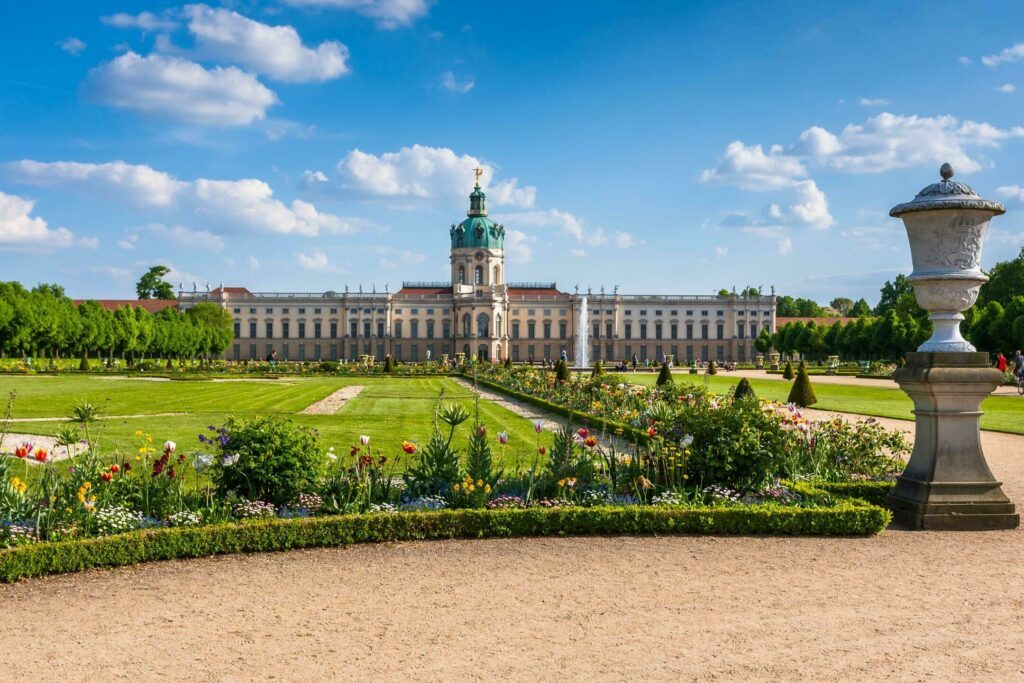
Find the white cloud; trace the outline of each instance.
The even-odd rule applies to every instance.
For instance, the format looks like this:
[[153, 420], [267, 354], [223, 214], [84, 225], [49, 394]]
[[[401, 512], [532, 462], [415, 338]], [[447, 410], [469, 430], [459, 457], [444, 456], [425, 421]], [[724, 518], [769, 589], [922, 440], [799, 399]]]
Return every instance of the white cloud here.
[[470, 77], [462, 81], [457, 80], [452, 71], [445, 71], [441, 77], [441, 86], [448, 90], [460, 94], [464, 94], [470, 91], [475, 85], [475, 79]]
[[1004, 49], [997, 54], [981, 57], [981, 62], [988, 67], [995, 67], [1003, 63], [1009, 63], [1024, 59], [1024, 43], [1017, 43], [1011, 47]]
[[197, 249], [218, 252], [222, 251], [226, 244], [222, 237], [207, 230], [195, 230], [179, 225], [170, 226], [160, 223], [152, 223], [138, 228], [132, 233], [133, 243], [137, 240], [138, 233], [144, 232], [161, 240], [182, 246], [186, 246]]
[[1013, 185], [1000, 186], [995, 189], [995, 193], [1009, 201], [1019, 205], [1024, 205], [1024, 187], [1015, 184]]
[[1015, 84], [1007, 83], [993, 89], [996, 91], [1003, 93], [1013, 93], [1016, 89]]
[[[816, 228], [826, 228], [833, 224], [834, 220], [829, 211], [827, 199], [824, 192], [819, 189], [813, 180], [805, 180], [794, 183], [793, 190], [795, 197], [794, 203], [773, 217], [784, 221], [807, 225]], [[773, 205], [774, 209], [778, 209], [777, 205]]]
[[112, 266], [96, 266], [89, 268], [90, 272], [102, 274], [108, 276], [110, 279], [121, 282], [127, 282], [131, 280], [134, 274], [129, 269]]
[[178, 26], [177, 22], [165, 16], [161, 17], [149, 12], [144, 11], [136, 15], [122, 13], [101, 17], [101, 23], [118, 28], [134, 28], [146, 31], [165, 31], [174, 30]]
[[859, 104], [866, 107], [881, 106], [885, 106], [891, 104], [891, 100], [883, 98], [869, 98], [863, 97], [859, 99]]
[[250, 269], [257, 269], [260, 267], [260, 263], [258, 259], [254, 256], [249, 256], [248, 261], [248, 265]]
[[348, 48], [338, 41], [326, 41], [313, 48], [304, 46], [296, 29], [289, 25], [272, 26], [255, 21], [228, 9], [214, 8], [199, 4], [186, 6], [183, 11], [188, 20], [188, 30], [196, 38], [197, 52], [201, 56], [238, 64], [278, 80], [292, 82], [326, 81], [348, 74]]
[[962, 64], [968, 65], [973, 63], [972, 59], [970, 57], [966, 56], [959, 56], [958, 61]]
[[842, 172], [857, 173], [875, 173], [927, 164], [940, 164], [948, 161], [961, 172], [979, 171], [983, 165], [967, 151], [971, 148], [998, 148], [1003, 141], [1024, 136], [1024, 127], [1001, 129], [984, 122], [962, 121], [952, 116], [923, 117], [914, 115], [906, 116], [885, 112], [868, 119], [862, 124], [849, 124], [837, 135], [817, 126], [804, 131], [791, 153], [821, 166]]
[[327, 269], [329, 265], [328, 256], [320, 249], [315, 247], [305, 252], [295, 253], [294, 255], [297, 262], [300, 267], [307, 270], [320, 271]]
[[722, 258], [728, 254], [728, 248], [720, 246], [716, 246], [714, 249], [714, 254], [716, 258]]
[[629, 233], [621, 231], [618, 231], [613, 234], [613, 239], [615, 246], [621, 249], [629, 248], [634, 246], [638, 243], [633, 236]]
[[277, 96], [258, 81], [256, 77], [235, 67], [215, 67], [209, 70], [194, 62], [179, 58], [160, 55], [141, 56], [131, 51], [93, 69], [87, 79], [87, 90], [96, 100], [114, 107], [130, 109], [154, 116], [164, 116], [192, 123], [223, 126], [246, 125], [264, 118], [268, 108], [279, 102]]
[[[336, 165], [343, 186], [373, 195], [395, 197], [442, 198], [464, 201], [474, 177], [473, 169], [479, 166], [482, 170], [481, 184], [486, 190], [494, 178], [496, 168], [471, 155], [457, 155], [452, 149], [414, 145], [397, 151], [374, 155], [355, 149]], [[519, 185], [515, 178], [495, 183], [493, 193], [488, 189], [488, 201], [493, 206], [509, 205], [527, 209], [534, 204], [536, 187]]]
[[56, 43], [60, 49], [74, 56], [79, 55], [88, 46], [85, 42], [76, 37], [68, 37]]
[[350, 235], [369, 226], [363, 219], [342, 217], [321, 212], [311, 203], [299, 199], [287, 204], [275, 198], [269, 184], [257, 179], [215, 180], [201, 178], [191, 181], [182, 181], [148, 166], [127, 164], [120, 161], [98, 164], [71, 162], [42, 162], [24, 160], [0, 165], [6, 176], [16, 181], [51, 187], [81, 187], [92, 193], [100, 193], [147, 207], [158, 207], [166, 210], [170, 216], [188, 223], [199, 222], [219, 229], [224, 226], [269, 233], [314, 236], [324, 233]]
[[510, 262], [520, 264], [529, 263], [532, 259], [532, 245], [537, 242], [537, 238], [522, 231], [513, 229], [506, 230], [505, 245], [505, 252]]
[[75, 242], [73, 234], [64, 227], [54, 229], [49, 227], [44, 219], [31, 215], [34, 207], [34, 201], [17, 196], [0, 192], [0, 248], [23, 248], [28, 247], [45, 248], [71, 247]]
[[118, 240], [116, 244], [120, 248], [124, 250], [130, 250], [134, 249], [138, 241], [138, 234], [132, 233], [127, 235], [122, 239]]
[[796, 179], [807, 177], [807, 171], [801, 161], [794, 156], [783, 153], [781, 146], [772, 146], [766, 155], [761, 145], [746, 146], [742, 141], [734, 141], [727, 145], [724, 156], [716, 168], [703, 171], [700, 178], [704, 182], [714, 182], [733, 185], [745, 190], [762, 191], [790, 187]]
[[788, 231], [785, 227], [781, 226], [749, 225], [742, 228], [742, 232], [756, 236], [765, 239], [775, 241], [777, 245], [779, 254], [784, 255], [791, 252], [793, 247], [792, 239]]
[[[547, 228], [555, 228], [579, 244], [591, 246], [602, 246], [611, 242], [621, 249], [633, 247], [638, 243], [630, 233], [622, 231], [608, 232], [600, 228], [593, 230], [586, 228], [582, 219], [569, 212], [553, 208], [546, 210], [505, 213], [494, 216], [495, 220], [516, 225], [526, 225]], [[516, 245], [520, 248], [526, 245]]]
[[421, 17], [427, 14], [430, 4], [430, 0], [284, 0], [290, 5], [304, 7], [334, 8], [354, 11], [359, 14], [374, 19], [380, 28], [391, 29], [409, 25]]
[[375, 248], [375, 251], [385, 255], [379, 261], [380, 266], [384, 268], [395, 269], [403, 268], [420, 263], [425, 262], [427, 258], [425, 254], [407, 249], [399, 249], [387, 246]]
[[326, 183], [328, 180], [327, 176], [321, 171], [317, 170], [318, 171], [305, 170], [303, 174], [303, 182], [310, 186], [318, 184]]
[[588, 253], [586, 250], [577, 248], [570, 248], [570, 255], [576, 258], [585, 258]]

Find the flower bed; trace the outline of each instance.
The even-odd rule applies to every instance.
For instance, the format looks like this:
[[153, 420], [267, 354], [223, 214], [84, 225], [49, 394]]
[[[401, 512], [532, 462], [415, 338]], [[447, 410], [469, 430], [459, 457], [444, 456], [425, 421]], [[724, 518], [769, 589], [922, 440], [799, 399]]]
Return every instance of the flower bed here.
[[7, 582], [48, 574], [70, 572], [97, 567], [115, 567], [149, 561], [199, 557], [230, 553], [263, 552], [302, 548], [342, 546], [357, 543], [439, 539], [608, 534], [642, 534], [866, 535], [881, 532], [891, 519], [890, 512], [857, 500], [842, 500], [830, 506], [799, 508], [768, 504], [745, 508], [731, 507], [688, 508], [675, 506], [573, 507], [386, 513], [291, 519], [273, 519], [217, 525], [146, 530], [99, 538], [23, 545], [0, 552], [0, 581]]

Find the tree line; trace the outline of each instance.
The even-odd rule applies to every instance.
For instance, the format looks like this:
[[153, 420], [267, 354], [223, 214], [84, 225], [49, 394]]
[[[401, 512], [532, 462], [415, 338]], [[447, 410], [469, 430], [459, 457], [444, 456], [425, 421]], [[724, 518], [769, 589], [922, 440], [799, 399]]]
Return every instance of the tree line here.
[[0, 356], [55, 358], [79, 357], [84, 358], [120, 357], [132, 364], [139, 358], [191, 359], [220, 356], [233, 341], [233, 322], [229, 313], [216, 304], [203, 302], [183, 312], [173, 305], [154, 314], [140, 307], [126, 305], [111, 311], [92, 299], [75, 305], [59, 285], [41, 284], [29, 290], [17, 282], [0, 282]]
[[[766, 353], [772, 349], [787, 354], [799, 353], [804, 357], [820, 360], [830, 355], [859, 359], [895, 359], [915, 349], [932, 334], [932, 325], [925, 310], [918, 306], [911, 283], [901, 274], [881, 287], [879, 302], [872, 310], [865, 300], [833, 299], [828, 310], [812, 300], [778, 296], [776, 314], [780, 317], [820, 317], [842, 312], [857, 319], [828, 325], [797, 321], [780, 326], [773, 335], [764, 329], [754, 344], [758, 351]], [[996, 264], [988, 274], [990, 279], [981, 287], [977, 304], [965, 313], [965, 320], [961, 325], [962, 334], [980, 351], [1009, 354], [1024, 346], [1024, 247], [1016, 258]]]

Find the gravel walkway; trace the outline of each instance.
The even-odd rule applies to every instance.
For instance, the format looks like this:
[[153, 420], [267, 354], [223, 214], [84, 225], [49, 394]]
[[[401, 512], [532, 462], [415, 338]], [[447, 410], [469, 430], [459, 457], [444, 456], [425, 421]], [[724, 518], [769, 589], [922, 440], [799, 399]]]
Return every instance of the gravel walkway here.
[[300, 414], [325, 415], [330, 415], [334, 414], [344, 406], [347, 402], [356, 397], [362, 392], [365, 387], [360, 385], [350, 385], [337, 390], [328, 396], [314, 403], [302, 410]]

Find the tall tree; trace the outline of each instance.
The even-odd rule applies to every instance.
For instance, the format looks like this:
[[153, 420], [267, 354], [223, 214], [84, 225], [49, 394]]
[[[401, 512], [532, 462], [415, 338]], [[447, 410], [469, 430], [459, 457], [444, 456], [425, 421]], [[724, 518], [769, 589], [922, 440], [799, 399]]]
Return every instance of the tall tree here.
[[139, 279], [136, 286], [136, 291], [139, 299], [150, 299], [171, 300], [176, 299], [172, 285], [163, 278], [170, 272], [169, 268], [163, 265], [157, 265], [152, 267], [144, 274]]
[[841, 316], [848, 316], [854, 305], [854, 301], [852, 299], [844, 297], [836, 297], [830, 303], [830, 307], [836, 310], [837, 313]]

